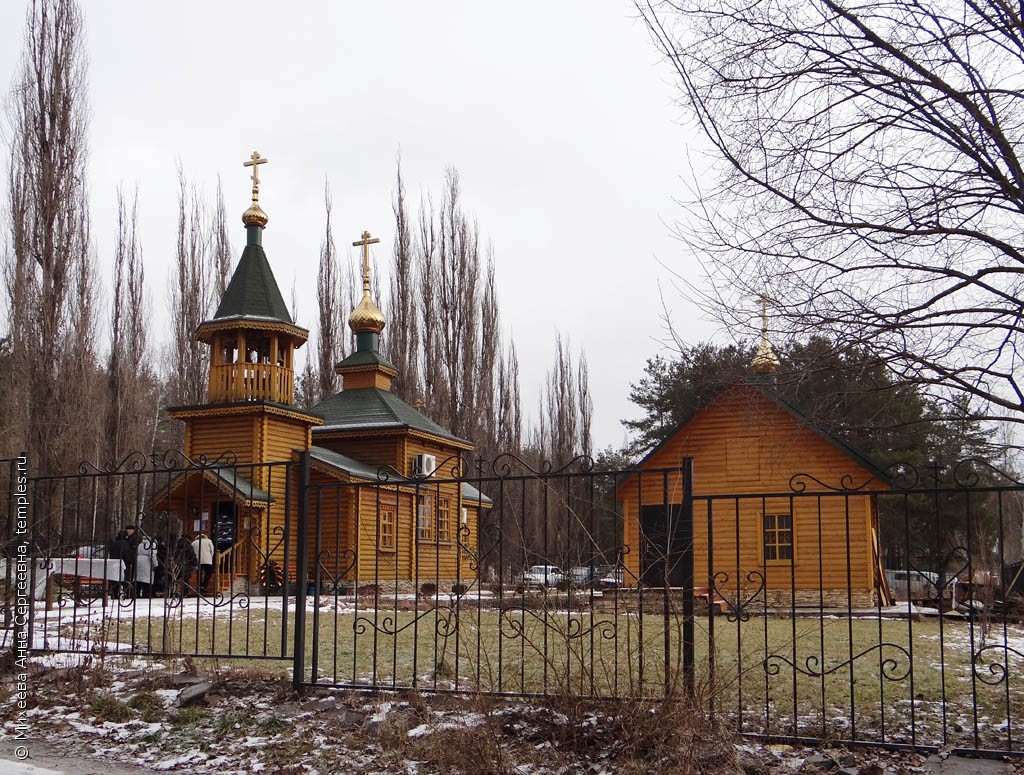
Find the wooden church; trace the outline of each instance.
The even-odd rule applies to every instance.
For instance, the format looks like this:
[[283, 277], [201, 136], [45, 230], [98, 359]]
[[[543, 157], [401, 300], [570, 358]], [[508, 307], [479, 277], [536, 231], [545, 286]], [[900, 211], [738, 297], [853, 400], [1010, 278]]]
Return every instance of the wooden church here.
[[[245, 165], [253, 168], [252, 204], [243, 215], [247, 243], [214, 316], [197, 327], [196, 338], [211, 349], [207, 403], [169, 408], [168, 413], [185, 424], [184, 452], [191, 460], [216, 460], [229, 452], [238, 465], [183, 472], [161, 494], [156, 505], [178, 518], [187, 531], [204, 531], [217, 544], [216, 583], [219, 588], [258, 580], [270, 562], [293, 568], [300, 541], [308, 546], [310, 575], [343, 587], [354, 582], [434, 583], [439, 590], [472, 580], [479, 512], [491, 502], [471, 486], [450, 481], [473, 444], [452, 434], [390, 392], [398, 370], [379, 352], [380, 337], [387, 321], [371, 297], [369, 245], [379, 242], [366, 232], [352, 245], [362, 247], [362, 298], [347, 321], [355, 337], [355, 351], [335, 366], [344, 389], [316, 406], [304, 410], [294, 406], [294, 353], [307, 341], [308, 331], [293, 322], [270, 267], [261, 240], [269, 218], [259, 206], [259, 165], [268, 161], [255, 152]], [[297, 534], [299, 486], [297, 460], [308, 452], [310, 499], [308, 535]]]
[[[621, 482], [614, 495], [622, 510], [627, 584], [663, 587], [681, 584], [678, 562], [666, 568], [666, 544], [683, 495], [682, 473], [652, 473], [679, 467], [686, 456], [693, 460], [692, 489], [695, 498], [693, 534], [694, 583], [697, 588], [717, 586], [717, 595], [739, 603], [756, 594], [755, 604], [783, 605], [867, 606], [892, 602], [880, 558], [876, 493], [889, 489], [887, 476], [870, 460], [840, 440], [818, 429], [804, 414], [774, 394], [771, 376], [779, 364], [764, 327], [760, 346], [752, 364], [756, 377], [728, 385], [639, 463], [640, 472]], [[809, 490], [857, 486], [857, 493], [809, 497], [798, 496], [792, 487], [799, 480]]]

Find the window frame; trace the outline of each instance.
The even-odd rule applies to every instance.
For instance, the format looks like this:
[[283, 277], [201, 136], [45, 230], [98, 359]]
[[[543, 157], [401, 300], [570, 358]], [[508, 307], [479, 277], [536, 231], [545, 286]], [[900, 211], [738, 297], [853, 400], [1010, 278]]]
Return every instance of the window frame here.
[[429, 493], [419, 493], [416, 497], [416, 517], [417, 537], [420, 542], [436, 543], [437, 538], [433, 495]]
[[393, 552], [397, 551], [397, 509], [395, 505], [391, 504], [381, 504], [378, 508], [378, 547], [380, 551]]
[[437, 506], [435, 524], [437, 543], [452, 543], [452, 512], [451, 497], [447, 496], [442, 496], [437, 499]]
[[[761, 517], [761, 551], [762, 561], [766, 564], [790, 564], [796, 562], [795, 522], [792, 512], [762, 512]], [[788, 527], [780, 527], [778, 521], [783, 518], [788, 520]], [[783, 540], [784, 534], [788, 534], [788, 541]], [[782, 556], [786, 549], [788, 549], [788, 556]], [[770, 550], [774, 556], [769, 557]]]

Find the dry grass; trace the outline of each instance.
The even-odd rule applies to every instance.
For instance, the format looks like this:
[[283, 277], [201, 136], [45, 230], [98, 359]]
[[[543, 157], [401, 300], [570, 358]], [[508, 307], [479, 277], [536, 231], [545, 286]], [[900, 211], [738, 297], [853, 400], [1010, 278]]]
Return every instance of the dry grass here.
[[[1023, 665], [1010, 663], [1009, 680], [1000, 682], [983, 659], [975, 672], [970, 655], [979, 647], [978, 632], [965, 621], [755, 617], [746, 622], [704, 617], [697, 620], [694, 682], [704, 688], [701, 704], [729, 717], [740, 731], [835, 738], [863, 737], [898, 742], [933, 742], [941, 737], [943, 721], [958, 728], [964, 742], [972, 744], [975, 726], [990, 745], [1001, 741], [1001, 720], [1024, 715], [1024, 689], [1015, 678]], [[583, 610], [512, 609], [505, 612], [468, 608], [455, 612], [445, 608], [426, 611], [380, 609], [321, 611], [307, 622], [307, 664], [314, 682], [337, 685], [538, 695], [593, 700], [612, 696], [659, 699], [680, 681], [681, 632], [678, 617]], [[259, 657], [277, 654], [291, 643], [291, 621], [283, 644], [281, 612], [253, 608], [212, 619], [139, 617], [129, 629], [123, 621], [107, 621], [108, 639], [124, 641], [127, 632], [142, 649], [170, 653], [210, 654], [227, 650]], [[285, 673], [288, 663], [268, 661], [264, 671]], [[992, 651], [989, 658], [1017, 659], [1013, 652]]]

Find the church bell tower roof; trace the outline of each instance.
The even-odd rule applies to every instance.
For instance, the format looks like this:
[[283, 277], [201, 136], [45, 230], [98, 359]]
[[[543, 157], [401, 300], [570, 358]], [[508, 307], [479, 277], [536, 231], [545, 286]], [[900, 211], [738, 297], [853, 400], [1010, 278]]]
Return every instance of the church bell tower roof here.
[[267, 214], [259, 207], [259, 165], [269, 162], [255, 150], [244, 166], [251, 167], [253, 184], [251, 205], [242, 216], [247, 236], [246, 245], [226, 290], [213, 317], [200, 325], [197, 334], [200, 341], [209, 341], [213, 332], [228, 329], [238, 324], [244, 324], [248, 327], [287, 331], [303, 343], [308, 337], [308, 330], [295, 325], [275, 278], [262, 245], [262, 233], [268, 221]]

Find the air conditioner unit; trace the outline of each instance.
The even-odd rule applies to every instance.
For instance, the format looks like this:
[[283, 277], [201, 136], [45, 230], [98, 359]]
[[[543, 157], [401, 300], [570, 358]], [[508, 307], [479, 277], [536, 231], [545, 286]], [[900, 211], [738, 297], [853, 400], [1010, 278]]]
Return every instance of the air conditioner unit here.
[[467, 508], [463, 507], [461, 509], [461, 525], [465, 527], [468, 523], [468, 512]]
[[414, 474], [418, 476], [432, 476], [437, 468], [436, 456], [422, 453], [415, 456]]

